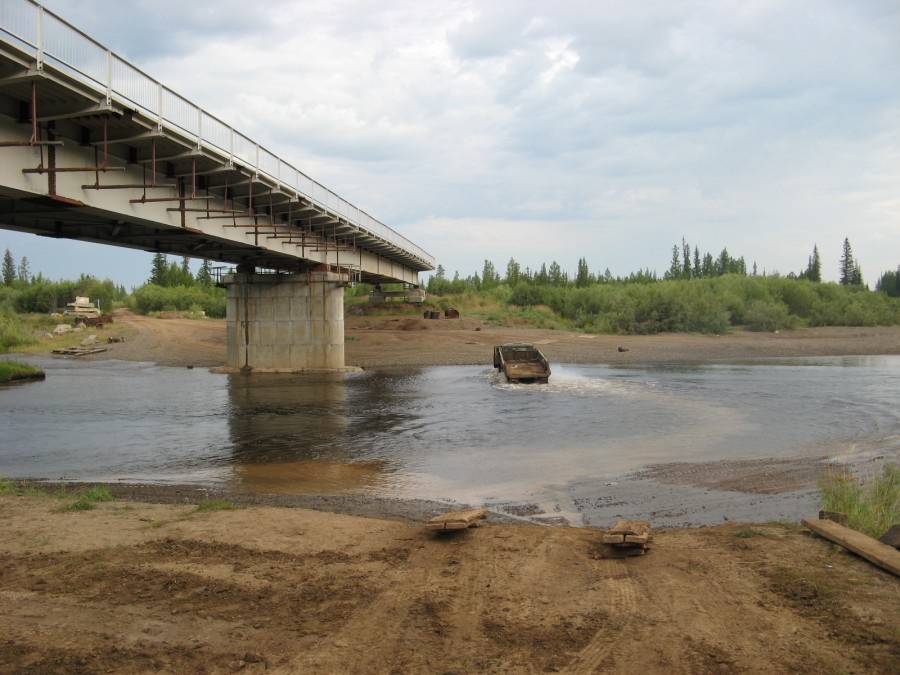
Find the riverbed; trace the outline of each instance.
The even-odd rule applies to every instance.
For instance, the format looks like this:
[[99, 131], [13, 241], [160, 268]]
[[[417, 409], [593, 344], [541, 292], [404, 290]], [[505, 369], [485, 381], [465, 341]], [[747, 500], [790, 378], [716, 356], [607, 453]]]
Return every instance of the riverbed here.
[[[0, 475], [67, 481], [157, 484], [197, 484], [245, 493], [423, 499], [483, 506], [531, 520], [578, 525], [607, 522], [612, 517], [648, 517], [663, 525], [697, 525], [732, 519], [791, 519], [808, 515], [815, 507], [815, 481], [766, 493], [766, 468], [789, 463], [813, 476], [849, 461], [856, 466], [896, 460], [900, 452], [900, 412], [894, 404], [900, 373], [900, 356], [828, 356], [744, 360], [725, 363], [607, 365], [555, 364], [549, 385], [512, 385], [487, 366], [467, 366], [379, 369], [343, 376], [225, 375], [198, 368], [170, 368], [142, 362], [27, 359], [47, 372], [46, 382], [0, 389], [0, 422], [5, 430]], [[753, 467], [753, 490], [739, 484], [709, 485], [709, 474], [729, 462], [738, 467]], [[691, 466], [687, 480], [647, 469], [662, 466]]]

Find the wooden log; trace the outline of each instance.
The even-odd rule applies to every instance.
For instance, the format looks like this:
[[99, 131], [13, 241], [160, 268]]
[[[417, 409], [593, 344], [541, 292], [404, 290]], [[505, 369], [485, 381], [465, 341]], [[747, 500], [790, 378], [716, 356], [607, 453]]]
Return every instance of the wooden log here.
[[806, 519], [801, 522], [807, 528], [857, 554], [869, 561], [900, 577], [900, 551], [892, 547], [855, 530], [851, 529], [829, 520]]
[[465, 529], [471, 527], [476, 527], [480, 525], [480, 521], [487, 518], [488, 511], [484, 509], [470, 509], [438, 515], [432, 518], [426, 525], [426, 529], [440, 531]]

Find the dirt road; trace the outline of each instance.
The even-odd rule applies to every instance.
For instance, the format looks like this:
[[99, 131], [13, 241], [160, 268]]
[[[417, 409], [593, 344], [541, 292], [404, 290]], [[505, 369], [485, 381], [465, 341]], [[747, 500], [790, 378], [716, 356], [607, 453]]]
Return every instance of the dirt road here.
[[599, 532], [588, 529], [490, 525], [442, 537], [419, 526], [297, 509], [198, 510], [195, 506], [114, 502], [89, 511], [61, 511], [67, 502], [53, 497], [0, 497], [0, 603], [0, 672], [79, 672], [526, 673], [555, 672], [584, 673], [891, 673], [900, 659], [900, 580], [795, 527], [780, 525], [733, 525], [657, 533], [650, 553], [640, 558], [597, 559]]
[[[0, 495], [0, 672], [31, 673], [125, 672], [480, 673], [828, 673], [895, 673], [900, 657], [900, 579], [791, 524], [728, 524], [715, 527], [656, 532], [648, 555], [624, 559], [602, 557], [598, 529], [499, 524], [489, 518], [486, 526], [446, 536], [427, 532], [413, 515], [394, 521], [306, 509], [253, 506], [237, 510], [197, 509], [202, 493], [173, 492], [167, 505], [120, 499], [85, 512], [66, 509], [73, 497]], [[370, 367], [395, 364], [488, 363], [490, 344], [510, 339], [538, 341], [555, 361], [704, 360], [767, 355], [900, 352], [900, 331], [893, 329], [823, 329], [783, 335], [663, 336], [656, 338], [591, 338], [546, 331], [495, 329], [472, 322], [421, 328], [418, 319], [352, 317], [347, 324], [347, 361]], [[223, 323], [119, 316], [113, 329], [127, 338], [102, 356], [154, 361], [171, 365], [220, 366], [224, 360]], [[692, 467], [673, 468], [676, 479], [696, 481]], [[741, 467], [727, 469], [716, 480], [739, 479]], [[784, 486], [793, 486], [794, 473], [786, 471]]]

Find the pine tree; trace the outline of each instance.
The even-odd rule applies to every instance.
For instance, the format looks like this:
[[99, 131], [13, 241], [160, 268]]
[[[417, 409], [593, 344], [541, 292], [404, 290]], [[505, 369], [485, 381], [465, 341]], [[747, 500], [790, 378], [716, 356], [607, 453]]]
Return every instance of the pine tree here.
[[563, 285], [565, 280], [559, 264], [554, 260], [550, 266], [548, 275], [550, 284], [553, 286], [559, 286]]
[[[204, 259], [198, 270], [196, 278], [197, 283], [202, 286], [208, 286], [212, 285], [212, 269], [209, 260]], [[443, 269], [439, 267], [439, 269]]]
[[876, 290], [886, 293], [890, 297], [900, 297], [900, 265], [895, 272], [885, 272], [881, 277], [876, 284]]
[[16, 281], [16, 267], [14, 259], [9, 249], [7, 248], [3, 257], [2, 270], [3, 285], [10, 286]]
[[680, 256], [680, 250], [677, 244], [673, 246], [672, 257], [669, 269], [665, 276], [666, 279], [672, 280], [680, 278], [682, 268]]
[[485, 258], [483, 269], [482, 278], [482, 287], [486, 289], [495, 287], [499, 281], [499, 276], [496, 272], [493, 263]]
[[845, 238], [840, 262], [839, 283], [842, 285], [854, 285], [856, 279], [858, 278], [861, 284], [861, 275], [855, 262], [850, 244], [848, 238]]
[[821, 263], [817, 245], [814, 245], [814, 249], [812, 254], [809, 259], [808, 266], [804, 277], [810, 281], [817, 282], [821, 282]]
[[577, 271], [575, 282], [576, 287], [583, 288], [590, 285], [591, 281], [588, 265], [585, 258], [581, 257], [578, 262]]
[[166, 275], [168, 269], [168, 265], [165, 254], [158, 252], [153, 257], [151, 272], [149, 283], [161, 286], [165, 285]]

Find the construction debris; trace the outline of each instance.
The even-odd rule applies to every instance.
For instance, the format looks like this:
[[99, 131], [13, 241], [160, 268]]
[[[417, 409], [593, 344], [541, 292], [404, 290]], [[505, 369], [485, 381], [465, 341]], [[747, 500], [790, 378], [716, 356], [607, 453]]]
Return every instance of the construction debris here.
[[80, 318], [96, 317], [101, 315], [101, 311], [88, 297], [76, 296], [75, 302], [67, 303], [67, 308], [64, 314], [70, 316], [75, 316], [76, 320]]
[[426, 525], [426, 529], [430, 530], [441, 531], [460, 530], [472, 527], [477, 527], [481, 525], [481, 520], [487, 519], [488, 511], [484, 509], [469, 509], [444, 514], [436, 516], [429, 521]]
[[643, 555], [649, 550], [651, 537], [650, 533], [651, 527], [649, 521], [635, 520], [620, 520], [602, 536], [603, 549], [597, 557], [626, 557]]

